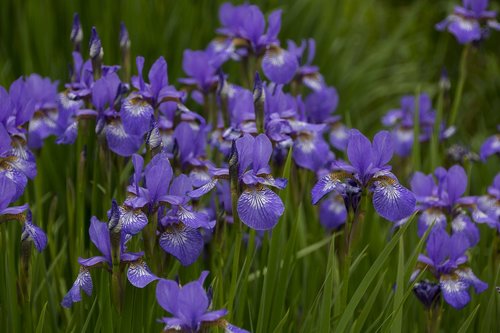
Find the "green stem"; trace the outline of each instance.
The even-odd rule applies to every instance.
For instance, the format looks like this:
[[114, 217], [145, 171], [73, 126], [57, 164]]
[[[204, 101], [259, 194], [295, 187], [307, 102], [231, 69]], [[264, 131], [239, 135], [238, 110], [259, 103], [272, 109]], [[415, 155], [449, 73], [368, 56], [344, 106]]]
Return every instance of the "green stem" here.
[[450, 125], [455, 125], [459, 107], [462, 99], [463, 90], [465, 82], [467, 75], [467, 61], [468, 55], [470, 48], [470, 44], [467, 44], [464, 48], [462, 52], [460, 63], [460, 68], [459, 79], [457, 87], [455, 91], [454, 100], [453, 99], [452, 109], [450, 117]]
[[417, 87], [415, 94], [414, 116], [413, 139], [412, 162], [413, 170], [421, 170], [421, 166], [420, 164], [421, 158], [420, 135], [420, 87]]
[[433, 134], [431, 138], [431, 171], [435, 170], [440, 164], [439, 148], [440, 134], [441, 126], [443, 115], [443, 108], [444, 102], [443, 104], [444, 98], [445, 88], [440, 84], [438, 97], [437, 104], [437, 110], [436, 117], [433, 130]]
[[439, 332], [440, 322], [441, 321], [442, 307], [439, 305], [435, 306], [431, 306], [431, 308], [426, 311], [427, 320], [426, 329], [427, 333], [435, 333]]
[[119, 232], [111, 232], [111, 240], [112, 262], [112, 291], [113, 301], [116, 308], [119, 313], [120, 313], [122, 309], [123, 299], [123, 289], [121, 275], [120, 267], [121, 247], [120, 249], [121, 233]]

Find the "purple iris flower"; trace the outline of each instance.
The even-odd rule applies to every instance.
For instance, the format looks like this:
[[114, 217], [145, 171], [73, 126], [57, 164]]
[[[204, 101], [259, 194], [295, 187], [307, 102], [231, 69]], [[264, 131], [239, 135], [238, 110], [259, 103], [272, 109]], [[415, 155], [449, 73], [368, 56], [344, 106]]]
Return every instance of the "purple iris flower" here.
[[215, 310], [209, 310], [211, 303], [211, 295], [205, 291], [203, 284], [208, 274], [208, 271], [203, 271], [199, 279], [186, 284], [182, 286], [176, 281], [162, 279], [158, 282], [156, 290], [156, 298], [161, 307], [172, 315], [172, 317], [164, 317], [160, 321], [165, 324], [164, 331], [181, 332], [201, 332], [205, 327], [212, 326], [216, 326], [224, 328], [225, 332], [236, 333], [244, 333], [248, 331], [234, 326], [222, 318], [227, 314], [227, 309]]
[[[268, 230], [273, 228], [277, 224], [280, 217], [284, 211], [284, 207], [283, 203], [278, 195], [266, 186], [272, 186], [281, 189], [285, 188], [288, 180], [280, 178], [274, 178], [271, 174], [271, 169], [269, 165], [269, 161], [273, 150], [271, 142], [265, 134], [260, 134], [254, 138], [253, 136], [246, 134], [235, 141], [236, 150], [238, 158], [238, 180], [243, 191], [239, 197], [237, 205], [237, 212], [242, 222], [251, 228], [258, 230]], [[200, 197], [214, 188], [220, 179], [229, 178], [229, 169], [215, 169], [211, 170], [212, 180], [195, 190], [188, 193], [191, 197], [196, 198]]]
[[487, 37], [490, 29], [500, 30], [500, 25], [496, 20], [496, 12], [487, 10], [488, 4], [488, 0], [463, 0], [462, 2], [463, 6], [456, 6], [452, 14], [450, 14], [447, 18], [436, 25], [437, 30], [442, 31], [446, 29], [455, 36], [458, 42], [462, 44], [479, 41]]
[[[138, 134], [133, 134], [127, 131], [121, 117], [122, 113], [115, 111], [116, 103], [121, 95], [123, 86], [120, 81], [116, 73], [111, 73], [100, 78], [93, 84], [92, 91], [92, 103], [97, 110], [93, 113], [87, 111], [90, 114], [94, 114], [97, 118], [96, 132], [100, 135], [101, 131], [105, 135], [108, 146], [110, 150], [121, 156], [130, 156], [138, 150], [143, 141], [142, 135]], [[83, 114], [86, 110], [79, 110]], [[124, 104], [128, 103], [125, 100]]]
[[[383, 125], [392, 129], [394, 145], [394, 149], [397, 155], [404, 157], [410, 155], [413, 146], [414, 132], [415, 96], [408, 95], [401, 98], [400, 109], [389, 110], [382, 119]], [[433, 133], [436, 115], [436, 111], [432, 109], [432, 103], [430, 97], [424, 93], [419, 96], [418, 104], [419, 106], [419, 128], [420, 132], [419, 141], [424, 142], [429, 141]], [[453, 135], [455, 131], [454, 126], [446, 129], [441, 125], [440, 139], [444, 139]]]
[[257, 6], [246, 4], [235, 6], [229, 3], [224, 3], [219, 10], [219, 18], [223, 27], [218, 29], [218, 32], [229, 37], [234, 41], [232, 47], [241, 45], [245, 46], [239, 54], [246, 57], [250, 52], [259, 57], [263, 54], [262, 68], [265, 75], [272, 81], [278, 84], [286, 84], [292, 80], [298, 68], [298, 62], [295, 55], [279, 46], [278, 34], [281, 28], [281, 10], [274, 11], [269, 15], [267, 31], [265, 31], [266, 22], [263, 14]]
[[[300, 66], [297, 70], [295, 79], [314, 91], [317, 91], [325, 88], [325, 84], [323, 76], [321, 75], [317, 66], [312, 65], [313, 60], [315, 55], [316, 45], [314, 39], [311, 38], [307, 40], [302, 40], [300, 45], [295, 44], [293, 41], [289, 40], [288, 43], [288, 51], [296, 56], [300, 65]], [[304, 53], [306, 50], [307, 47], [307, 58], [304, 57]]]
[[314, 186], [312, 190], [312, 203], [317, 204], [321, 198], [333, 191], [343, 196], [347, 207], [352, 207], [354, 211], [358, 208], [362, 192], [367, 190], [373, 194], [373, 205], [378, 214], [390, 221], [395, 222], [412, 214], [415, 208], [415, 197], [412, 192], [401, 185], [394, 174], [390, 173], [391, 167], [387, 164], [393, 156], [393, 146], [391, 136], [387, 131], [382, 131], [376, 134], [372, 144], [359, 130], [351, 130], [347, 148], [347, 153], [350, 164], [339, 161], [335, 163], [334, 171], [321, 178]]
[[[144, 187], [140, 186], [144, 161], [140, 155], [133, 155], [132, 159], [135, 170], [131, 186], [128, 187], [129, 197], [124, 204], [127, 210], [133, 212], [145, 208], [149, 215], [159, 212], [159, 243], [164, 250], [177, 258], [185, 266], [192, 264], [199, 256], [203, 248], [203, 238], [198, 228], [212, 229], [214, 224], [205, 213], [195, 211], [190, 204], [190, 197], [186, 195], [193, 189], [191, 179], [187, 176], [182, 174], [172, 179], [173, 172], [168, 159], [165, 153], [160, 153], [154, 156], [144, 171]], [[145, 224], [134, 222], [137, 232], [145, 226]], [[171, 204], [168, 210], [165, 204]]]
[[73, 19], [72, 29], [70, 35], [70, 39], [73, 44], [75, 48], [75, 51], [79, 51], [81, 43], [83, 39], [83, 32], [81, 23], [79, 18], [79, 14], [75, 12]]
[[210, 44], [205, 50], [191, 51], [193, 50], [185, 50], [183, 56], [183, 61], [182, 65], [184, 72], [190, 77], [179, 79], [179, 82], [191, 86], [195, 86], [200, 91], [205, 94], [216, 89], [219, 78], [217, 72], [224, 62], [228, 60], [229, 54], [223, 51], [217, 50], [214, 44]]
[[[493, 155], [500, 155], [500, 133], [498, 133], [494, 135], [487, 138], [482, 145], [480, 149], [480, 156], [483, 161], [484, 161], [489, 157]], [[498, 131], [500, 132], [500, 124], [498, 127]]]
[[[101, 255], [93, 257], [87, 259], [79, 258], [78, 261], [81, 266], [77, 278], [68, 292], [64, 297], [61, 303], [62, 306], [67, 308], [71, 307], [73, 303], [81, 301], [81, 290], [83, 289], [87, 295], [91, 295], [93, 287], [90, 271], [93, 268], [101, 267], [111, 271], [112, 267], [112, 259], [111, 248], [110, 231], [107, 223], [99, 221], [96, 217], [92, 217], [89, 232], [90, 238], [92, 242], [100, 252]], [[121, 233], [120, 248], [120, 265], [124, 266], [128, 265], [127, 276], [130, 283], [136, 287], [143, 288], [153, 281], [158, 279], [150, 270], [142, 259], [144, 252], [127, 252], [125, 244], [131, 238], [124, 233]]]
[[[438, 281], [444, 300], [454, 308], [460, 309], [466, 306], [470, 301], [469, 288], [473, 287], [476, 293], [481, 293], [489, 287], [486, 283], [478, 279], [467, 264], [468, 258], [465, 253], [468, 248], [468, 242], [463, 235], [456, 233], [450, 236], [444, 229], [439, 228], [433, 230], [430, 234], [427, 242], [426, 249], [427, 255], [419, 255], [418, 261], [423, 265], [427, 266]], [[415, 276], [420, 270], [420, 268], [412, 274]]]
[[420, 213], [418, 220], [418, 234], [421, 238], [430, 226], [434, 229], [447, 229], [449, 218], [452, 232], [464, 235], [469, 242], [469, 246], [474, 246], [479, 240], [479, 231], [477, 227], [471, 220], [468, 213], [476, 201], [476, 197], [463, 197], [467, 186], [467, 176], [464, 170], [461, 166], [456, 165], [447, 170], [441, 167], [436, 169], [434, 174], [435, 180], [432, 174], [426, 175], [417, 171], [411, 181], [411, 187], [417, 199], [417, 209]]
[[473, 219], [478, 223], [486, 223], [490, 228], [497, 229], [500, 233], [500, 172], [495, 178], [492, 185], [488, 189], [488, 194], [478, 197], [476, 202], [476, 206], [473, 212]]
[[320, 223], [325, 229], [334, 231], [340, 229], [344, 225], [347, 218], [347, 210], [342, 196], [334, 193], [329, 195], [327, 199], [322, 201], [320, 205], [319, 212]]

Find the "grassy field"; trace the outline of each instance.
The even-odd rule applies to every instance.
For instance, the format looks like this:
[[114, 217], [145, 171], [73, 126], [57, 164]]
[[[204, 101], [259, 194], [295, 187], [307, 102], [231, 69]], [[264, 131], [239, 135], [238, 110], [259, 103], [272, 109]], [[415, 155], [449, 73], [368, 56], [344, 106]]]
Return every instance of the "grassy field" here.
[[[223, 245], [210, 247], [210, 254], [188, 267], [181, 267], [176, 260], [168, 258], [164, 276], [187, 282], [197, 278], [203, 269], [212, 269], [206, 284], [214, 287], [214, 306], [230, 308], [229, 321], [252, 332], [387, 332], [425, 332], [426, 322], [423, 307], [414, 296], [408, 281], [423, 243], [418, 239], [416, 223], [409, 223], [393, 234], [392, 224], [379, 217], [369, 205], [364, 211], [364, 222], [358, 230], [353, 247], [345, 305], [341, 299], [345, 289], [335, 250], [343, 236], [326, 232], [319, 223], [317, 208], [310, 203], [310, 190], [316, 181], [315, 174], [287, 163], [282, 173], [289, 179], [289, 186], [280, 193], [287, 209], [271, 237], [265, 236], [259, 249], [254, 252], [244, 248], [241, 257], [235, 300], [229, 300], [234, 252], [231, 238]], [[444, 67], [449, 73], [452, 97], [459, 78], [460, 57], [463, 48], [450, 34], [436, 31], [434, 26], [453, 9], [454, 1], [338, 0], [296, 0], [292, 1], [253, 1], [266, 13], [278, 8], [283, 9], [281, 41], [313, 38], [317, 41], [315, 61], [327, 83], [337, 89], [339, 96], [337, 111], [350, 127], [357, 128], [370, 138], [382, 128], [381, 118], [389, 109], [398, 108], [401, 96], [426, 91], [436, 105], [439, 79]], [[120, 314], [111, 306], [109, 273], [93, 273], [94, 293], [68, 310], [59, 305], [78, 273], [77, 258], [96, 254], [87, 234], [89, 217], [96, 214], [103, 221], [112, 197], [122, 198], [133, 167], [128, 159], [117, 159], [111, 168], [94, 162], [93, 169], [100, 174], [103, 189], [96, 206], [88, 194], [78, 196], [77, 177], [80, 152], [73, 146], [57, 145], [50, 137], [42, 149], [36, 151], [38, 176], [30, 182], [21, 201], [30, 203], [36, 221], [47, 233], [49, 240], [47, 250], [32, 257], [31, 303], [19, 306], [16, 293], [21, 233], [18, 225], [7, 223], [0, 224], [0, 326], [7, 332], [159, 332], [164, 327], [156, 321], [167, 313], [156, 303], [153, 284], [143, 289], [127, 286], [124, 310]], [[132, 60], [138, 55], [145, 56], [147, 69], [161, 55], [167, 60], [169, 81], [177, 86], [177, 79], [185, 76], [181, 67], [184, 49], [203, 49], [214, 37], [216, 28], [220, 26], [217, 14], [222, 1], [170, 0], [119, 1], [3, 0], [0, 4], [0, 85], [7, 87], [20, 76], [35, 73], [58, 80], [60, 91], [67, 80], [72, 48], [69, 36], [74, 12], [79, 12], [83, 27], [85, 51], [91, 27], [96, 27], [102, 40], [105, 64], [119, 63], [118, 35], [120, 22], [124, 21], [130, 34]], [[495, 133], [500, 122], [500, 32], [493, 31], [490, 38], [469, 53], [464, 91], [458, 112], [457, 134], [439, 145], [439, 163], [448, 168], [452, 163], [445, 158], [445, 150], [454, 143], [463, 144], [476, 153], [485, 139]], [[440, 332], [496, 332], [500, 326], [500, 296], [494, 288], [499, 283], [498, 233], [480, 224], [481, 240], [471, 251], [471, 266], [478, 277], [490, 285], [483, 294], [473, 294], [470, 305], [457, 311], [444, 303]], [[467, 194], [483, 195], [500, 169], [499, 156], [492, 156], [487, 162], [465, 163], [469, 181]], [[400, 181], [407, 186], [413, 171], [432, 172], [429, 144], [423, 144], [412, 159], [394, 158], [392, 164]], [[105, 187], [107, 176], [119, 188]], [[499, 1], [491, 1], [490, 7], [500, 11]], [[445, 117], [449, 114], [450, 100], [445, 100]], [[94, 185], [87, 179], [86, 190], [90, 192]], [[229, 68], [230, 75], [237, 76], [235, 68]]]

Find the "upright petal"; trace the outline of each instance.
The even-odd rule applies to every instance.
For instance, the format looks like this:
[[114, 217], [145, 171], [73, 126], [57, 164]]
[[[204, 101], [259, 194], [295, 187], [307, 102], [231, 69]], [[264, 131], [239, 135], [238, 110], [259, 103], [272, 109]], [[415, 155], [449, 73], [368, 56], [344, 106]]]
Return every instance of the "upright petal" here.
[[194, 330], [198, 330], [202, 315], [205, 313], [209, 305], [208, 298], [202, 285], [197, 281], [193, 281], [183, 286], [178, 295], [178, 316], [188, 325]]
[[166, 195], [168, 191], [169, 185], [172, 178], [173, 172], [169, 160], [165, 154], [160, 153], [160, 154], [155, 155], [146, 168], [145, 173], [145, 179], [147, 188], [149, 192], [151, 202], [154, 203], [162, 196]]
[[255, 174], [269, 174], [270, 172], [269, 161], [273, 150], [271, 142], [268, 137], [264, 134], [259, 134], [255, 139], [253, 148], [253, 170]]
[[91, 219], [91, 224], [89, 230], [90, 239], [93, 243], [104, 256], [111, 262], [111, 248], [109, 230], [107, 224], [98, 220], [94, 215]]
[[177, 282], [170, 280], [160, 279], [157, 285], [156, 290], [156, 298], [161, 307], [170, 313], [175, 315], [178, 313], [177, 308], [177, 304], [178, 296], [180, 288]]
[[249, 134], [245, 134], [244, 136], [236, 140], [236, 147], [238, 155], [238, 159], [239, 171], [240, 175], [244, 173], [248, 167], [252, 164], [253, 160], [254, 152], [253, 154], [255, 141], [254, 137]]
[[278, 222], [280, 217], [284, 211], [284, 206], [279, 196], [271, 190], [263, 186], [251, 187], [245, 190], [239, 197], [237, 205], [237, 211], [242, 222], [248, 226], [256, 230], [268, 230], [273, 228]]
[[375, 167], [381, 167], [387, 164], [391, 160], [393, 153], [394, 148], [393, 147], [392, 138], [390, 133], [386, 131], [379, 131], [375, 136], [373, 140], [373, 162]]
[[412, 178], [410, 183], [412, 190], [418, 198], [422, 198], [431, 197], [433, 194], [433, 188], [435, 187], [435, 183], [432, 175], [426, 175], [421, 172], [417, 171]]
[[453, 165], [448, 171], [446, 180], [448, 197], [450, 206], [452, 205], [464, 194], [467, 187], [467, 175], [462, 167], [458, 165]]
[[348, 158], [352, 165], [358, 170], [362, 178], [372, 162], [372, 147], [370, 142], [360, 131], [353, 129], [350, 131], [350, 135], [347, 148], [347, 152]]
[[183, 266], [188, 266], [195, 262], [201, 253], [203, 249], [204, 242], [201, 233], [196, 229], [186, 226], [181, 223], [169, 225], [161, 235], [159, 241], [160, 245], [166, 252], [171, 254], [179, 260]]

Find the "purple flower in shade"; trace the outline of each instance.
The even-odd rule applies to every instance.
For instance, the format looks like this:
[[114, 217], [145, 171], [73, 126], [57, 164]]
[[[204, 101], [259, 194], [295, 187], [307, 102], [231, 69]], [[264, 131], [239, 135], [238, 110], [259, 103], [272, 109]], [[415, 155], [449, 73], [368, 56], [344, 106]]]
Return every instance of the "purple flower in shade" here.
[[[296, 56], [298, 61], [300, 65], [296, 72], [295, 80], [303, 84], [309, 88], [315, 91], [321, 90], [325, 88], [325, 84], [323, 76], [321, 75], [317, 66], [312, 65], [313, 60], [315, 55], [316, 45], [314, 39], [311, 38], [307, 40], [303, 40], [299, 46], [289, 39], [288, 44], [288, 51], [292, 54]], [[304, 57], [304, 53], [306, 50], [307, 47], [307, 58]]]
[[[496, 134], [487, 138], [482, 145], [480, 149], [480, 156], [483, 161], [486, 161], [487, 158], [493, 155], [500, 155], [500, 133]], [[500, 132], [500, 124], [498, 127], [499, 132]]]
[[347, 216], [347, 210], [343, 199], [341, 195], [330, 194], [327, 200], [323, 200], [320, 205], [319, 212], [320, 223], [325, 229], [330, 230], [337, 230], [341, 228], [345, 223]]
[[279, 46], [278, 34], [281, 28], [281, 10], [274, 11], [269, 15], [267, 31], [265, 31], [266, 22], [263, 14], [257, 6], [246, 4], [235, 6], [229, 3], [224, 3], [219, 10], [219, 17], [222, 27], [218, 29], [218, 32], [233, 40], [231, 47], [243, 45], [245, 47], [237, 53], [240, 56], [247, 56], [253, 54], [259, 57], [263, 55], [262, 68], [265, 75], [272, 81], [278, 84], [286, 84], [292, 80], [298, 68], [298, 61], [295, 55]]
[[[90, 269], [100, 267], [104, 268], [111, 272], [112, 266], [112, 259], [111, 248], [110, 231], [107, 223], [99, 221], [96, 217], [92, 217], [89, 231], [90, 239], [99, 251], [101, 255], [85, 259], [81, 258], [77, 259], [81, 267], [78, 275], [70, 290], [64, 297], [61, 303], [62, 306], [67, 308], [71, 307], [73, 303], [81, 301], [81, 290], [83, 290], [90, 296], [93, 288]], [[124, 266], [128, 265], [127, 276], [130, 283], [138, 288], [143, 288], [153, 281], [158, 279], [150, 270], [146, 263], [142, 260], [143, 252], [128, 252], [125, 245], [129, 238], [125, 233], [120, 233], [120, 265]]]
[[223, 63], [228, 60], [229, 54], [226, 52], [217, 50], [214, 44], [210, 44], [205, 50], [191, 51], [193, 50], [185, 50], [183, 56], [183, 61], [182, 65], [184, 72], [190, 77], [179, 79], [180, 82], [187, 85], [196, 87], [200, 91], [205, 94], [216, 89], [219, 78], [217, 72]]
[[428, 228], [432, 226], [433, 229], [446, 229], [450, 220], [452, 233], [463, 234], [469, 242], [469, 246], [474, 246], [479, 240], [479, 231], [477, 227], [471, 220], [466, 211], [473, 206], [476, 200], [476, 197], [463, 197], [467, 186], [467, 176], [464, 170], [461, 166], [456, 165], [447, 170], [441, 167], [436, 169], [434, 174], [436, 181], [432, 174], [426, 175], [417, 171], [411, 181], [411, 187], [417, 199], [417, 210], [420, 214], [418, 221], [418, 233], [419, 237], [423, 236]]
[[450, 236], [443, 228], [438, 228], [432, 230], [427, 241], [426, 250], [426, 255], [419, 255], [418, 259], [420, 266], [413, 274], [414, 277], [421, 270], [422, 266], [427, 267], [439, 282], [441, 292], [445, 301], [456, 309], [460, 309], [467, 305], [470, 301], [469, 288], [473, 287], [476, 293], [480, 293], [486, 290], [488, 286], [486, 283], [478, 279], [467, 265], [468, 258], [465, 253], [469, 245], [468, 241], [462, 234], [456, 233]]
[[[389, 110], [382, 119], [383, 125], [392, 129], [394, 148], [395, 153], [400, 156], [407, 156], [411, 153], [414, 137], [415, 97], [410, 94], [401, 98], [400, 109]], [[418, 104], [419, 108], [419, 130], [420, 132], [419, 141], [424, 142], [429, 141], [433, 133], [436, 115], [436, 112], [432, 108], [431, 100], [428, 95], [424, 93], [419, 96]], [[442, 123], [441, 128], [440, 139], [446, 139], [455, 133], [455, 127], [446, 128]]]
[[488, 189], [488, 194], [478, 197], [476, 202], [476, 206], [473, 212], [473, 218], [475, 222], [480, 223], [486, 223], [490, 228], [497, 229], [500, 233], [500, 172], [495, 178], [492, 185]]
[[439, 299], [441, 294], [441, 289], [439, 284], [431, 282], [427, 280], [425, 280], [415, 283], [413, 289], [414, 293], [421, 303], [428, 309], [438, 304]]
[[373, 205], [378, 214], [390, 221], [395, 222], [412, 214], [415, 208], [415, 197], [411, 191], [400, 185], [395, 175], [390, 172], [391, 167], [387, 164], [392, 157], [393, 151], [391, 136], [388, 132], [382, 131], [376, 134], [372, 143], [361, 133], [357, 130], [351, 130], [347, 148], [347, 153], [350, 164], [339, 161], [335, 163], [334, 171], [321, 178], [314, 186], [312, 190], [312, 203], [317, 204], [321, 198], [332, 191], [343, 196], [347, 207], [351, 207], [355, 211], [358, 207], [362, 192], [367, 190], [373, 194]]
[[[236, 140], [235, 144], [238, 161], [238, 180], [243, 191], [240, 195], [237, 204], [237, 212], [242, 222], [251, 228], [258, 230], [268, 230], [273, 228], [278, 223], [279, 217], [284, 213], [284, 205], [278, 195], [266, 186], [272, 186], [281, 189], [285, 188], [288, 180], [280, 178], [274, 178], [271, 174], [271, 169], [269, 165], [269, 161], [273, 150], [271, 142], [265, 134], [260, 134], [254, 138], [254, 137], [246, 133], [244, 136]], [[200, 197], [214, 188], [220, 180], [229, 177], [229, 169], [214, 169], [210, 171], [213, 179], [195, 190], [188, 193], [188, 195], [194, 198]]]
[[500, 25], [496, 20], [496, 12], [487, 10], [488, 4], [488, 0], [462, 0], [463, 6], [456, 6], [452, 14], [450, 14], [447, 18], [436, 25], [436, 30], [443, 31], [446, 29], [455, 36], [459, 43], [464, 44], [480, 41], [488, 36], [490, 29], [500, 30]]
[[161, 307], [172, 315], [172, 317], [165, 317], [159, 320], [166, 325], [164, 331], [181, 332], [199, 332], [208, 327], [216, 326], [222, 328], [227, 332], [231, 333], [244, 333], [248, 331], [234, 326], [222, 318], [228, 313], [226, 309], [216, 310], [209, 310], [211, 303], [211, 295], [205, 291], [203, 284], [208, 274], [208, 271], [203, 271], [199, 279], [182, 286], [176, 281], [162, 279], [157, 283], [156, 294], [157, 301]]
[[323, 132], [326, 128], [326, 124], [313, 124], [297, 121], [289, 121], [295, 138], [293, 146], [293, 157], [296, 164], [301, 167], [316, 172], [322, 168], [330, 161], [334, 160], [334, 155], [330, 150], [328, 145], [323, 138]]

